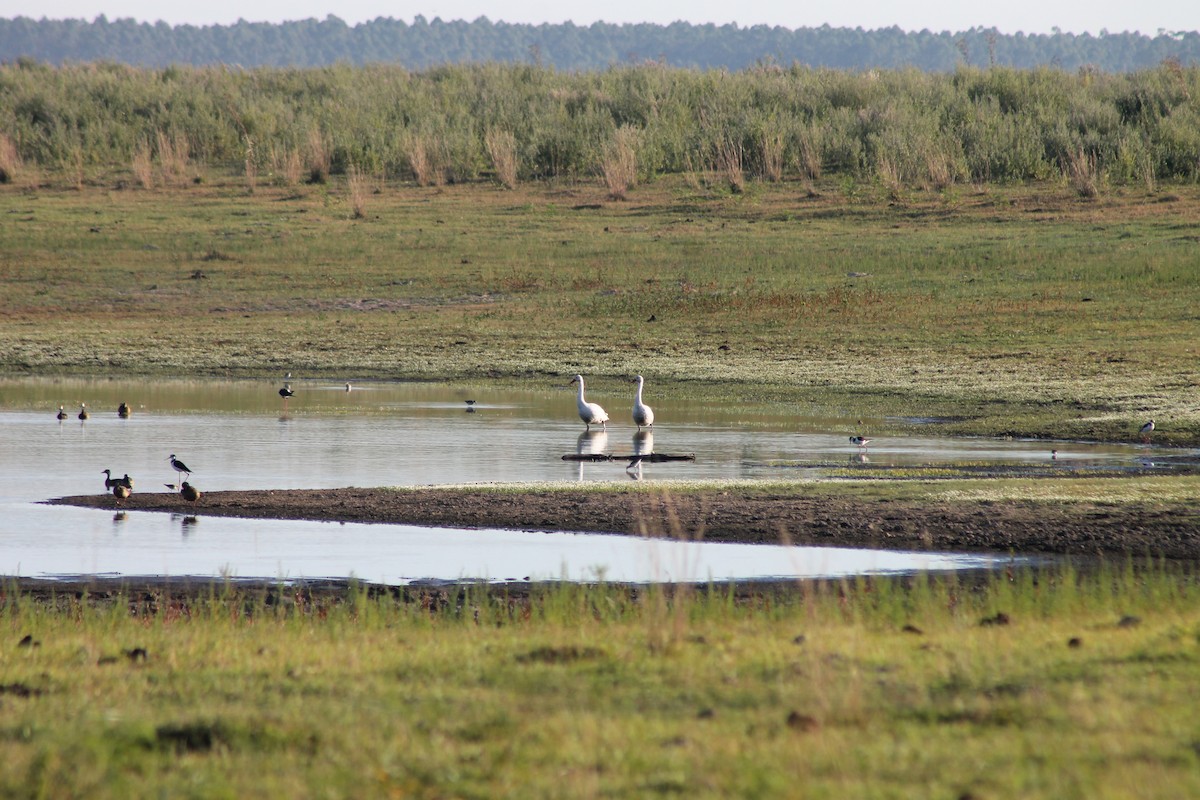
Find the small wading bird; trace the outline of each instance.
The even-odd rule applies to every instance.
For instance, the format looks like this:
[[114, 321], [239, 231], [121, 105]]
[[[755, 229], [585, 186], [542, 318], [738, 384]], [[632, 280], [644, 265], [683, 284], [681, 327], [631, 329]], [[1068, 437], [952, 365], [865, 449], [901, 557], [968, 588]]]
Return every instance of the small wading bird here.
[[283, 400], [285, 409], [286, 409], [288, 399], [294, 395], [294, 392], [291, 388], [289, 383], [286, 383], [278, 392]]
[[869, 444], [872, 440], [862, 436], [849, 436], [849, 441], [861, 449], [866, 449]]
[[580, 417], [585, 424], [586, 430], [590, 430], [590, 424], [600, 424], [602, 429], [606, 430], [606, 423], [609, 418], [607, 413], [599, 404], [586, 402], [584, 394], [585, 390], [583, 376], [575, 375], [571, 383], [578, 383], [578, 388], [577, 406]]
[[639, 375], [634, 379], [637, 385], [637, 389], [632, 411], [633, 420], [637, 426], [639, 430], [644, 426], [649, 427], [653, 426], [654, 420], [654, 414], [651, 408], [643, 402], [642, 396], [643, 392], [644, 380], [643, 376]]
[[1141, 426], [1140, 431], [1139, 431], [1143, 441], [1149, 443], [1151, 432], [1155, 430], [1155, 424], [1153, 418]]
[[131, 410], [127, 403], [123, 402], [118, 407], [117, 413], [120, 418], [127, 418], [130, 416]]
[[201, 492], [189, 483], [185, 481], [181, 484], [180, 494], [183, 499], [194, 505], [197, 503], [201, 496]]
[[186, 473], [190, 478], [191, 471], [184, 463], [178, 460], [175, 454], [170, 454], [169, 459], [172, 468], [178, 473]]
[[58, 420], [64, 420], [68, 418], [68, 414], [66, 413], [63, 405], [60, 405], [56, 416]]
[[78, 414], [78, 419], [83, 420], [87, 420], [90, 415], [86, 408], [86, 404], [81, 402], [81, 408]]

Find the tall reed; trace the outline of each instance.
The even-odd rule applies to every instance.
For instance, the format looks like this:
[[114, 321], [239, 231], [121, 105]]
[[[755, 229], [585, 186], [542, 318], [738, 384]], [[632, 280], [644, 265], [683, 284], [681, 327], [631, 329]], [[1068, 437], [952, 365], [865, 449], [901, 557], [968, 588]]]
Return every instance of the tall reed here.
[[609, 198], [615, 200], [626, 200], [630, 189], [637, 184], [637, 154], [640, 138], [640, 132], [631, 126], [623, 126], [615, 131], [604, 149], [601, 161], [601, 168]]

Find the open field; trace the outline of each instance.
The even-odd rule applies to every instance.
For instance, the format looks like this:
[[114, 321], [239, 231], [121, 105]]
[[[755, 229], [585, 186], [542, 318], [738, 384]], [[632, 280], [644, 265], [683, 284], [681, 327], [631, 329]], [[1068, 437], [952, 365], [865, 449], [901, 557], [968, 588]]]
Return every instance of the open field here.
[[1000, 576], [983, 581], [865, 581], [758, 591], [547, 587], [518, 595], [481, 589], [395, 593], [310, 591], [306, 587], [146, 589], [40, 599], [9, 586], [0, 596], [0, 793], [12, 797], [286, 796], [301, 797], [741, 797], [1154, 798], [1200, 794], [1200, 725], [1194, 712], [1200, 618], [1195, 576], [1149, 564], [1076, 574], [1071, 569]]
[[594, 182], [522, 184], [514, 191], [478, 184], [426, 188], [376, 180], [357, 219], [345, 182], [248, 192], [243, 179], [211, 175], [194, 187], [144, 191], [113, 173], [77, 189], [0, 186], [0, 369], [12, 373], [331, 376], [561, 384], [580, 371], [595, 384], [636, 373], [652, 376], [660, 394], [763, 399], [795, 408], [798, 415], [831, 412], [876, 418], [903, 429], [905, 418], [945, 417], [938, 429], [951, 433], [1129, 440], [1146, 418], [1156, 418], [1158, 443], [1200, 444], [1200, 404], [1196, 398], [1200, 287], [1195, 268], [1200, 238], [1200, 191], [1193, 187], [1125, 188], [1085, 201], [1064, 184], [953, 186], [941, 192], [909, 191], [896, 200], [880, 186], [847, 178], [817, 186], [815, 197], [798, 184], [751, 184], [739, 195], [708, 182], [674, 177], [636, 188], [626, 202], [612, 202]]

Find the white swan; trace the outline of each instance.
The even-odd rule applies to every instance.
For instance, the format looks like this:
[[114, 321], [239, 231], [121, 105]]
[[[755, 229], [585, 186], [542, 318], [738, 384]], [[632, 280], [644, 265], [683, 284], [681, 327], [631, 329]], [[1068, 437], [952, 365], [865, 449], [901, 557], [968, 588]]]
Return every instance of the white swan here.
[[590, 424], [600, 424], [602, 429], [606, 430], [606, 423], [609, 418], [607, 413], [599, 404], [586, 402], [584, 395], [584, 378], [580, 375], [576, 375], [571, 382], [579, 384], [577, 406], [580, 417], [590, 431]]
[[640, 430], [644, 426], [648, 427], [653, 426], [654, 420], [654, 414], [651, 408], [643, 402], [642, 396], [644, 383], [643, 375], [636, 376], [637, 390], [632, 412], [633, 420]]

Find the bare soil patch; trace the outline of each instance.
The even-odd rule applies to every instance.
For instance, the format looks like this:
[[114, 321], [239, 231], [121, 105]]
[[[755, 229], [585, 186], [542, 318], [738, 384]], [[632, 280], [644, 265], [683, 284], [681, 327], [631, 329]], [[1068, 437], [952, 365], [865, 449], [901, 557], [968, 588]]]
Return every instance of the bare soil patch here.
[[[730, 490], [678, 493], [637, 490], [621, 492], [570, 491], [476, 492], [451, 489], [344, 488], [321, 490], [234, 491], [206, 493], [195, 507], [172, 493], [135, 494], [122, 505], [124, 509], [235, 517], [408, 524], [449, 527], [584, 531], [638, 535], [664, 535], [726, 542], [859, 547], [940, 551], [1012, 551], [1026, 553], [1151, 556], [1190, 560], [1200, 558], [1200, 510], [1181, 503], [1141, 503], [1105, 504], [1081, 502], [987, 501], [921, 502], [818, 496], [771, 496]], [[115, 509], [114, 498], [107, 494], [67, 497], [49, 503]]]

